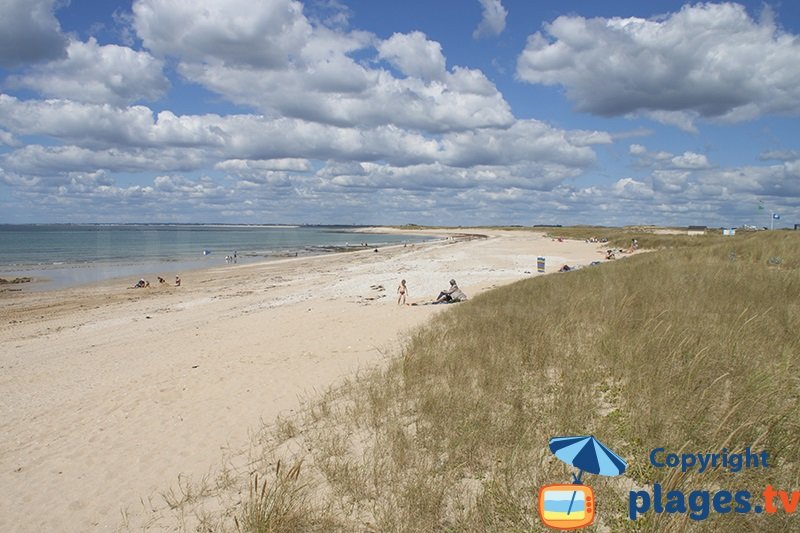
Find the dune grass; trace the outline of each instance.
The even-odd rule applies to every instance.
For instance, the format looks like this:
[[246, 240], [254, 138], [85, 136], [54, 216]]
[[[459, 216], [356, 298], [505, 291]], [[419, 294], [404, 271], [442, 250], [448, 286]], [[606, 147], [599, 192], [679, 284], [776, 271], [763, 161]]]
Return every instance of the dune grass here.
[[[569, 482], [572, 469], [555, 458], [546, 447], [552, 436], [593, 434], [629, 462], [628, 472], [617, 479], [586, 474], [583, 481], [595, 489], [598, 512], [593, 531], [787, 531], [797, 527], [797, 518], [784, 514], [712, 514], [703, 522], [691, 521], [687, 515], [647, 514], [634, 522], [628, 519], [628, 490], [650, 489], [655, 482], [670, 490], [750, 490], [754, 503], [767, 484], [786, 490], [800, 490], [800, 394], [798, 363], [800, 352], [800, 233], [764, 232], [731, 237], [641, 236], [640, 243], [662, 250], [564, 274], [537, 277], [496, 289], [450, 309], [413, 334], [402, 353], [387, 369], [354, 379], [321, 398], [292, 423], [293, 431], [287, 434], [285, 421], [271, 433], [277, 455], [288, 449], [305, 461], [304, 472], [276, 487], [301, 504], [289, 508], [298, 526], [272, 526], [259, 510], [257, 490], [224, 512], [218, 528], [229, 527], [231, 518], [241, 531], [454, 531], [467, 532], [544, 530], [536, 511], [536, 493], [543, 484]], [[702, 473], [653, 468], [647, 457], [657, 446], [673, 452], [769, 451], [770, 468], [730, 473], [723, 470]], [[325, 516], [310, 516], [316, 509], [325, 509]], [[614, 236], [629, 242], [630, 232]]]

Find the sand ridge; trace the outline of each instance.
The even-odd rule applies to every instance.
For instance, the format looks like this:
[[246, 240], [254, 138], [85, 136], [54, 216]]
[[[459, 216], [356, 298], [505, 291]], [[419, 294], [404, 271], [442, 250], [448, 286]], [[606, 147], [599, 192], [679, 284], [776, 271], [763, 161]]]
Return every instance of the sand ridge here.
[[536, 275], [536, 257], [547, 256], [549, 273], [563, 264], [582, 265], [603, 258], [599, 245], [573, 241], [558, 242], [529, 231], [469, 230], [489, 238], [465, 238], [463, 232], [434, 231], [451, 238], [430, 243], [277, 261], [261, 264], [227, 266], [182, 274], [183, 285], [126, 290], [132, 280], [116, 280], [87, 287], [40, 293], [10, 293], [0, 297], [0, 497], [0, 531], [113, 531], [125, 524], [147, 524], [149, 508], [163, 506], [162, 492], [175, 485], [179, 476], [203, 477], [228, 453], [248, 446], [248, 430], [300, 406], [304, 397], [331, 386], [359, 369], [379, 365], [396, 352], [409, 331], [450, 306], [396, 306], [399, 279], [407, 279], [411, 302], [429, 302], [453, 277], [470, 297], [498, 285]]

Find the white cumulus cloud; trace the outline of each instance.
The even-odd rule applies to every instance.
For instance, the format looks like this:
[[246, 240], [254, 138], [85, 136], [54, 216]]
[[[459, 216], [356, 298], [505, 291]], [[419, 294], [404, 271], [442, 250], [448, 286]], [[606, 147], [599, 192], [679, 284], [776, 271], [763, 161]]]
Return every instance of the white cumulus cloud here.
[[678, 169], [693, 169], [693, 170], [710, 168], [710, 163], [705, 155], [692, 152], [686, 152], [681, 155], [673, 157], [671, 161], [673, 166]]
[[22, 64], [56, 59], [65, 56], [67, 39], [61, 32], [60, 24], [53, 13], [58, 0], [3, 0], [0, 4], [0, 66], [12, 67]]
[[186, 60], [265, 68], [285, 68], [308, 40], [312, 31], [311, 25], [302, 13], [303, 7], [301, 3], [293, 0], [274, 0], [254, 2], [250, 0], [196, 0], [192, 1], [160, 0], [136, 0], [133, 5], [134, 26], [145, 47], [160, 55], [168, 55]]
[[[179, 74], [233, 102], [273, 117], [282, 116], [343, 127], [392, 125], [432, 132], [442, 132], [479, 127], [506, 127], [514, 121], [510, 107], [501, 94], [482, 72], [457, 66], [449, 70], [440, 44], [419, 32], [396, 33], [384, 41], [367, 32], [324, 26], [307, 18], [300, 3], [287, 0], [245, 1], [201, 0], [196, 3], [169, 1], [139, 0], [133, 5], [134, 25], [145, 47], [158, 56], [175, 57]], [[357, 61], [352, 56], [357, 53], [372, 59]], [[400, 73], [384, 67], [387, 63]]]
[[482, 19], [479, 25], [473, 33], [473, 37], [477, 39], [483, 37], [500, 35], [504, 30], [506, 25], [507, 10], [503, 6], [501, 0], [479, 0], [482, 7]]
[[612, 189], [615, 194], [623, 198], [632, 199], [647, 199], [653, 196], [653, 190], [647, 184], [631, 178], [621, 178], [613, 185]]
[[388, 61], [400, 70], [403, 74], [425, 80], [442, 80], [446, 74], [445, 60], [439, 43], [427, 39], [423, 33], [417, 31], [409, 34], [402, 34], [396, 33], [378, 45], [379, 57]]
[[148, 53], [117, 45], [100, 45], [92, 38], [87, 42], [71, 41], [67, 48], [67, 57], [35, 67], [25, 75], [11, 77], [8, 82], [12, 85], [30, 88], [46, 97], [68, 99], [79, 102], [108, 103], [116, 105], [123, 105], [140, 100], [156, 100], [164, 94], [170, 84], [162, 71], [164, 63]]
[[750, 119], [767, 114], [799, 114], [800, 107], [800, 38], [777, 27], [768, 11], [758, 20], [754, 20], [742, 5], [731, 3], [685, 5], [679, 12], [655, 19], [629, 18], [585, 18], [578, 16], [561, 16], [530, 37], [525, 49], [518, 58], [517, 75], [523, 80], [533, 83], [564, 86], [577, 110], [607, 116], [641, 114], [692, 131], [695, 117], [733, 122]]

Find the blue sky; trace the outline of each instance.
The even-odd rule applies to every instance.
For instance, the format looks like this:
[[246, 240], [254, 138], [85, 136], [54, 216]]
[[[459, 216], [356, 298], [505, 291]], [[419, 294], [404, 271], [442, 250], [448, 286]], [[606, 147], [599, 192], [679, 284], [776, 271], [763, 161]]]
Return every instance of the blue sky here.
[[769, 225], [771, 212], [779, 213], [778, 228], [800, 223], [800, 7], [796, 2], [705, 3], [609, 1], [454, 0], [390, 2], [367, 0], [198, 0], [191, 2], [172, 0], [7, 0], [0, 4], [0, 223], [55, 222], [175, 222], [421, 224], [552, 224]]

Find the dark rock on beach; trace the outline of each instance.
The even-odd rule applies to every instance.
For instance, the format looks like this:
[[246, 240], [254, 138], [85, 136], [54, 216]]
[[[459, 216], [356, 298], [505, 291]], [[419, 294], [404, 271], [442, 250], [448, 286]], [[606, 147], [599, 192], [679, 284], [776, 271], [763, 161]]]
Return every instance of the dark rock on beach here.
[[32, 281], [32, 278], [28, 277], [17, 277], [12, 280], [8, 280], [3, 278], [0, 278], [0, 285], [11, 284], [15, 284], [28, 283]]

